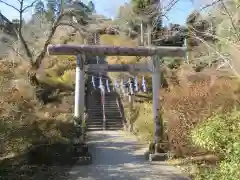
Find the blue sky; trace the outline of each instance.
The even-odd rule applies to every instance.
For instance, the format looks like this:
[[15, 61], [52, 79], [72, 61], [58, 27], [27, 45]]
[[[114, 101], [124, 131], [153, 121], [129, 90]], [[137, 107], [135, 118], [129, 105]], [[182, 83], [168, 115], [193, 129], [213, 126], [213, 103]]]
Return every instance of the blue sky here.
[[[172, 23], [184, 24], [185, 22], [186, 17], [195, 9], [196, 9], [197, 5], [194, 5], [191, 0], [180, 0], [174, 7], [167, 15], [169, 20], [165, 19], [165, 24]], [[109, 17], [115, 17], [117, 13], [119, 7], [130, 0], [92, 0], [95, 4], [97, 13], [103, 14]], [[0, 3], [0, 10], [4, 15], [10, 19], [18, 18], [18, 13], [14, 10]], [[29, 10], [24, 16], [27, 21], [31, 16], [32, 10]], [[15, 6], [18, 6], [17, 0], [7, 0], [7, 1]], [[83, 0], [83, 2], [88, 2], [88, 0]], [[33, 0], [27, 0], [26, 1], [30, 2]]]

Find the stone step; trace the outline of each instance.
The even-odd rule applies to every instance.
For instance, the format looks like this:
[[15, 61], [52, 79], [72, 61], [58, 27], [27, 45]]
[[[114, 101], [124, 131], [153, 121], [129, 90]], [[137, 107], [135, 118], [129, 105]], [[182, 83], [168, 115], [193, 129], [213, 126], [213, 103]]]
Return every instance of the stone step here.
[[[106, 113], [105, 116], [105, 118], [109, 119], [122, 118], [122, 117], [119, 113], [115, 114], [110, 114]], [[102, 119], [103, 118], [103, 114], [92, 114], [88, 116], [88, 119], [95, 118]]]
[[120, 116], [116, 117], [117, 116], [106, 116], [104, 117], [108, 120], [116, 120], [114, 119], [119, 120], [124, 119]]
[[88, 125], [102, 125], [103, 123], [102, 119], [101, 121], [89, 121], [85, 123]]
[[93, 100], [90, 100], [89, 105], [89, 107], [94, 106], [101, 106], [103, 104], [101, 103], [95, 102], [94, 98]]
[[105, 117], [121, 117], [121, 114], [118, 112], [105, 112]]
[[120, 114], [105, 114], [105, 118], [110, 119], [121, 119], [122, 118]]
[[96, 118], [98, 117], [91, 117], [86, 120], [90, 122], [91, 121], [96, 121], [94, 122], [101, 121], [104, 119], [100, 117]]
[[93, 117], [98, 117], [100, 118], [98, 119], [103, 118], [103, 113], [101, 112], [97, 113], [92, 113], [88, 115], [88, 119], [91, 119]]
[[[124, 125], [119, 123], [117, 124], [107, 124], [106, 122], [106, 127], [121, 127]], [[87, 127], [101, 127], [104, 125], [102, 124], [88, 124]]]
[[[119, 110], [111, 109], [106, 109], [104, 112], [106, 114], [121, 114]], [[103, 113], [103, 110], [89, 110], [88, 113], [88, 115], [95, 114], [100, 114], [98, 113], [102, 114]]]
[[103, 130], [102, 126], [101, 128], [87, 128], [87, 131], [102, 131]]
[[[122, 124], [123, 119], [116, 119], [112, 120], [106, 119], [106, 122], [112, 123], [115, 122], [116, 123], [121, 122]], [[103, 119], [91, 119], [93, 120], [88, 120], [87, 124], [88, 123], [94, 123], [103, 122]]]
[[97, 112], [102, 113], [104, 111], [101, 109], [89, 109], [88, 112], [89, 116], [91, 113]]
[[105, 107], [112, 107], [117, 108], [119, 107], [115, 104], [104, 104]]
[[113, 110], [117, 110], [118, 112], [119, 108], [116, 106], [112, 107], [114, 106], [107, 107], [109, 106], [104, 106], [105, 110], [109, 110], [107, 109]]
[[106, 115], [107, 114], [121, 114], [120, 111], [114, 110], [110, 110], [112, 109], [104, 111]]
[[88, 106], [88, 109], [102, 109], [102, 105], [95, 105], [93, 106]]
[[[99, 131], [103, 130], [103, 127], [91, 127], [87, 128], [87, 131]], [[116, 130], [114, 131], [118, 130], [122, 130], [124, 128], [122, 127], [106, 127], [106, 130], [114, 130], [112, 131]]]
[[114, 131], [121, 130], [124, 128], [122, 127], [120, 128], [106, 128], [106, 130], [110, 131]]
[[[120, 109], [119, 108], [109, 107], [105, 107], [105, 109], [104, 107], [105, 111], [114, 111], [119, 112]], [[87, 110], [89, 111], [87, 112], [93, 112], [97, 111], [102, 112], [103, 108], [91, 108]]]
[[106, 122], [112, 123], [113, 122], [117, 123], [120, 122], [122, 123], [123, 119], [113, 119], [115, 120], [111, 119], [107, 119]]
[[91, 104], [101, 104], [101, 100], [91, 99], [89, 100], [91, 100], [90, 103]]
[[98, 120], [103, 119], [103, 116], [101, 115], [97, 116], [92, 116], [88, 117], [89, 122], [90, 121], [95, 120], [95, 121]]
[[102, 114], [103, 112], [103, 110], [90, 110], [92, 111], [88, 111], [89, 116], [93, 114]]
[[122, 125], [123, 123], [123, 121], [121, 120], [113, 122], [106, 121], [106, 124], [109, 125]]
[[88, 110], [88, 115], [90, 115], [97, 112], [99, 113], [103, 113], [103, 110], [102, 109], [98, 110], [90, 109], [92, 110]]
[[106, 122], [109, 123], [120, 123], [118, 122], [122, 123], [124, 121], [121, 119], [106, 119]]
[[107, 108], [113, 108], [111, 109], [115, 108], [113, 109], [119, 109], [117, 105], [111, 105], [105, 104], [104, 107]]
[[103, 123], [102, 119], [100, 122], [100, 120], [98, 121], [86, 121], [86, 124], [103, 124]]
[[106, 121], [106, 124], [111, 125], [122, 125], [123, 124], [122, 120], [117, 121], [113, 122]]
[[88, 123], [87, 128], [91, 128], [94, 127], [95, 128], [100, 127], [100, 128], [104, 126], [101, 124], [89, 124]]
[[98, 120], [103, 119], [103, 116], [101, 115], [97, 116], [91, 116], [87, 118], [90, 120]]
[[[103, 122], [103, 119], [91, 119], [90, 121], [90, 119], [85, 122], [89, 123], [100, 122]], [[122, 122], [123, 121], [122, 117], [120, 120], [120, 118], [118, 119], [106, 119], [106, 122]]]
[[116, 128], [117, 130], [117, 128], [120, 129], [124, 127], [122, 126], [106, 126], [106, 129]]
[[[106, 121], [111, 122], [122, 122], [123, 118], [119, 117], [111, 117], [109, 118], [110, 117], [106, 118]], [[100, 117], [96, 118], [98, 117], [94, 118], [89, 118], [85, 121], [88, 122], [102, 122], [103, 120], [103, 118], [98, 118]]]
[[117, 109], [108, 109], [106, 108], [104, 112], [107, 113], [118, 113], [119, 115], [120, 111]]
[[109, 114], [114, 113], [120, 114], [120, 111], [115, 109], [105, 109], [105, 111], [104, 112]]
[[89, 116], [95, 113], [99, 113], [102, 114], [103, 112], [103, 110], [89, 110], [88, 113]]
[[96, 117], [92, 117], [88, 119], [88, 122], [96, 122], [101, 121], [102, 123], [103, 119], [103, 118]]
[[[118, 105], [114, 102], [110, 102], [112, 103], [105, 101], [105, 104], [103, 105], [109, 105], [116, 106]], [[93, 104], [89, 104], [89, 107], [98, 106], [102, 106], [102, 104], [100, 103], [93, 103], [95, 104], [91, 103]]]

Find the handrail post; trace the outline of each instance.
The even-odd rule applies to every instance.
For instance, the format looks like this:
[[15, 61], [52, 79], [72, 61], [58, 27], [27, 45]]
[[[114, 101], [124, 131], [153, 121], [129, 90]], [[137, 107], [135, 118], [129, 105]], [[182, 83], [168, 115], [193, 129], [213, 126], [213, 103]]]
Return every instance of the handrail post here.
[[99, 85], [101, 97], [102, 112], [103, 116], [103, 130], [106, 130], [106, 124], [105, 109], [105, 91], [104, 86], [102, 81], [102, 77], [100, 77], [100, 83], [99, 81], [100, 84]]
[[102, 107], [103, 111], [102, 109], [103, 117], [103, 130], [106, 130], [106, 123], [105, 108], [105, 94], [104, 87], [101, 87], [101, 99]]
[[134, 93], [133, 92], [132, 81], [130, 77], [128, 82], [128, 86], [129, 94], [128, 92], [129, 106], [129, 126], [130, 124], [129, 131], [132, 132], [133, 132], [133, 124], [132, 120], [133, 108], [133, 97]]

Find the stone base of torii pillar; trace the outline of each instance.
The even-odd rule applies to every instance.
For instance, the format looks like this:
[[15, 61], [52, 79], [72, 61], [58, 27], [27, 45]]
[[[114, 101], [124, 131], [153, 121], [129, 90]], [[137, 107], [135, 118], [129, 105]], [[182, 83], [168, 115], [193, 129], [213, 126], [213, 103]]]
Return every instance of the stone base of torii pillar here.
[[165, 150], [166, 144], [168, 143], [150, 143], [149, 145], [149, 149], [146, 153], [145, 151], [145, 156], [147, 160], [152, 161], [164, 161], [168, 159], [168, 154]]

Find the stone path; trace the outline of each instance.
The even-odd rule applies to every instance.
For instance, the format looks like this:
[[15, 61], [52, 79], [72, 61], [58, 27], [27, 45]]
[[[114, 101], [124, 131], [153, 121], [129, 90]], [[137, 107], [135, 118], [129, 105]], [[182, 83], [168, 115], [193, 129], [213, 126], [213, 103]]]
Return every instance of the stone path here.
[[137, 139], [133, 135], [128, 135], [122, 131], [98, 131], [88, 133], [89, 139], [89, 145], [90, 151], [93, 155], [93, 164], [86, 166], [81, 166], [75, 167], [71, 169], [70, 174], [69, 180], [187, 180], [188, 178], [184, 177], [178, 169], [172, 166], [167, 164], [167, 162], [149, 162], [145, 159], [143, 154], [146, 150], [143, 145], [138, 143]]

